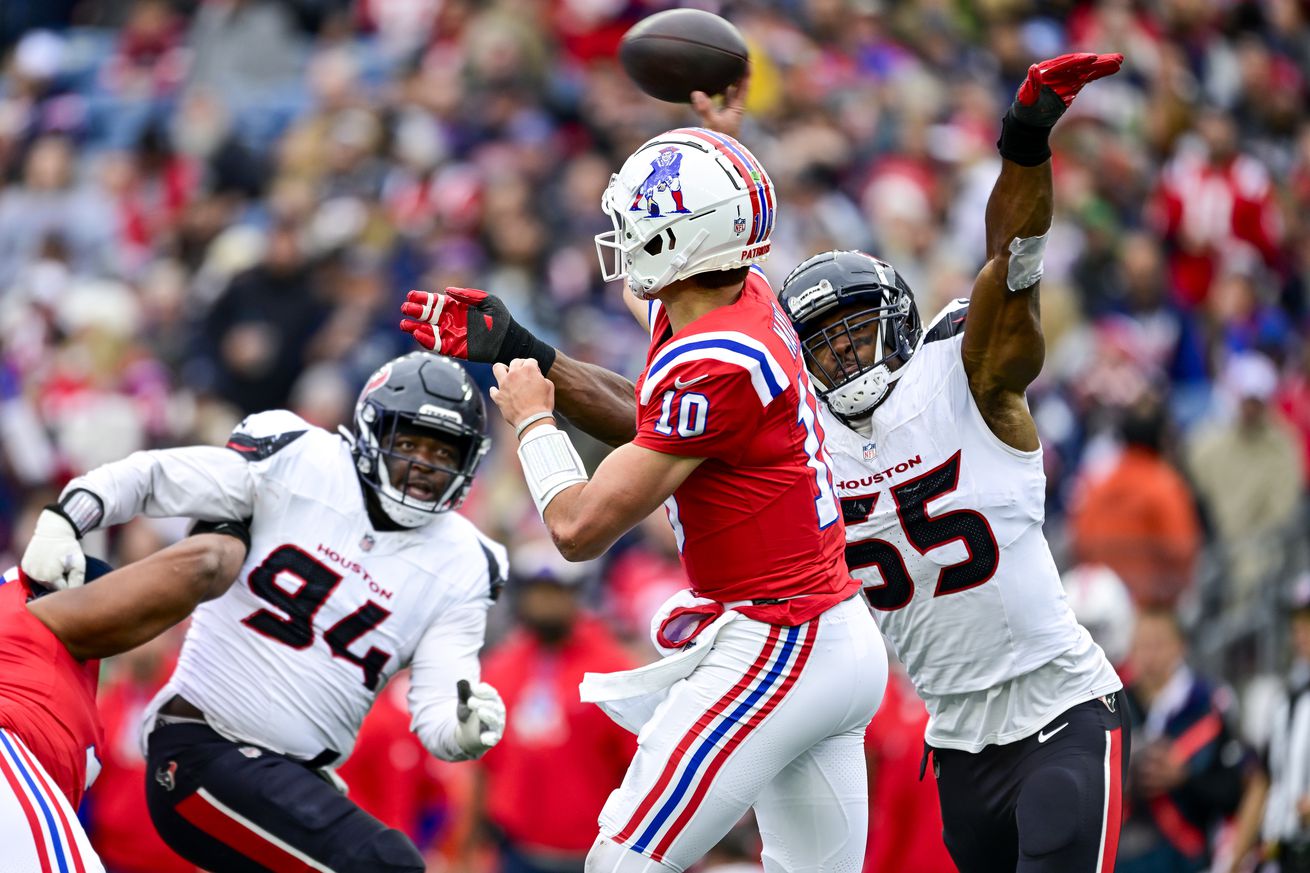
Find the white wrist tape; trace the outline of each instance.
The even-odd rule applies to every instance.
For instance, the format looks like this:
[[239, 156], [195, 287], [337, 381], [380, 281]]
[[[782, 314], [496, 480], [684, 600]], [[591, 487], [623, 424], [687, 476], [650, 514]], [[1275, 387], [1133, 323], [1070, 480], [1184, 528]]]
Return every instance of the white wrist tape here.
[[1007, 274], [1007, 287], [1013, 292], [1024, 290], [1036, 284], [1042, 278], [1044, 253], [1050, 230], [1040, 236], [1025, 238], [1013, 238], [1009, 245], [1010, 255]]
[[542, 516], [553, 498], [568, 487], [589, 480], [585, 469], [568, 435], [553, 425], [540, 425], [526, 434], [519, 445], [518, 454], [530, 492], [538, 510]]

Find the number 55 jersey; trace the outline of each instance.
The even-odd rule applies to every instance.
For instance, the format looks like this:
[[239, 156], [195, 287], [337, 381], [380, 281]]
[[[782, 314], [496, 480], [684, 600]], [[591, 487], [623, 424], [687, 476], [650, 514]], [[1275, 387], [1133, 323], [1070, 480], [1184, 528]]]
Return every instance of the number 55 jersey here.
[[226, 447], [194, 447], [138, 453], [93, 471], [69, 486], [86, 488], [102, 498], [106, 526], [137, 515], [251, 519], [251, 549], [238, 579], [224, 595], [196, 609], [175, 672], [147, 710], [147, 732], [160, 705], [178, 694], [202, 711], [211, 727], [229, 740], [254, 744], [303, 761], [339, 762], [349, 755], [363, 718], [390, 677], [407, 664], [413, 669], [409, 701], [413, 729], [432, 754], [451, 761], [464, 757], [455, 740], [457, 679], [477, 680], [487, 610], [501, 585], [506, 568], [505, 551], [455, 512], [441, 513], [422, 528], [380, 531], [372, 527], [347, 441], [282, 410], [251, 415], [238, 427]]
[[852, 574], [859, 579], [881, 628], [929, 709], [928, 744], [970, 751], [1023, 739], [1069, 707], [1122, 687], [1110, 663], [1072, 615], [1044, 534], [1045, 479], [1040, 449], [1027, 453], [1008, 446], [993, 434], [974, 402], [960, 354], [966, 305], [956, 304], [948, 318], [938, 318], [889, 396], [873, 412], [864, 434], [822, 408], [847, 534], [846, 559]]

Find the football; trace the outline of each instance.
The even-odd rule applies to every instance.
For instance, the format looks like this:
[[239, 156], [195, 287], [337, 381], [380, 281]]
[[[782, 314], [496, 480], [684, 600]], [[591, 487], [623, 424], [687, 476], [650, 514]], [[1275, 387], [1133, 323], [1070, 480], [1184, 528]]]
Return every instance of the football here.
[[688, 102], [692, 91], [703, 91], [710, 95], [721, 93], [745, 74], [748, 60], [748, 50], [744, 39], [735, 26], [719, 16], [698, 9], [675, 9], [658, 13], [640, 21], [625, 34], [619, 46], [619, 59], [626, 72], [645, 92], [658, 99], [669, 102]]

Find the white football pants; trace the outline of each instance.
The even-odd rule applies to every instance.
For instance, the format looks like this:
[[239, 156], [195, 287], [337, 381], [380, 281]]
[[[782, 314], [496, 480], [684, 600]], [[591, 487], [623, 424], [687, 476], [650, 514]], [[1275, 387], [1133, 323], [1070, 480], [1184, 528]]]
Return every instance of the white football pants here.
[[687, 678], [675, 684], [640, 733], [638, 750], [620, 787], [611, 794], [600, 816], [600, 837], [588, 858], [587, 873], [637, 873], [641, 871], [683, 871], [713, 847], [752, 805], [763, 837], [765, 870], [771, 873], [858, 873], [862, 866], [867, 832], [867, 779], [862, 737], [882, 698], [888, 673], [884, 643], [862, 597], [854, 596], [807, 623], [787, 629], [741, 618], [726, 625], [714, 641], [712, 650]]
[[104, 873], [104, 869], [68, 801], [33, 754], [12, 731], [0, 728], [0, 873]]

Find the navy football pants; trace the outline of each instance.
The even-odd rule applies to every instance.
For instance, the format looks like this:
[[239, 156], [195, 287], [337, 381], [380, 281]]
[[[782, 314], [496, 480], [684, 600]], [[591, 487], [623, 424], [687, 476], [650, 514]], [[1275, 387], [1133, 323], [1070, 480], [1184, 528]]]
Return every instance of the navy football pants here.
[[1124, 721], [1124, 701], [1121, 695], [1084, 702], [1059, 715], [1036, 734], [1013, 744], [987, 747], [977, 754], [947, 749], [932, 749], [942, 814], [944, 842], [961, 873], [1103, 873], [1113, 872], [1122, 815], [1124, 777], [1128, 759], [1128, 735]]
[[362, 810], [317, 773], [293, 759], [250, 745], [233, 743], [199, 722], [159, 725], [149, 737], [146, 782], [147, 803], [154, 825], [166, 843], [183, 858], [213, 873], [316, 873], [421, 873], [426, 869], [422, 856], [407, 837]]

